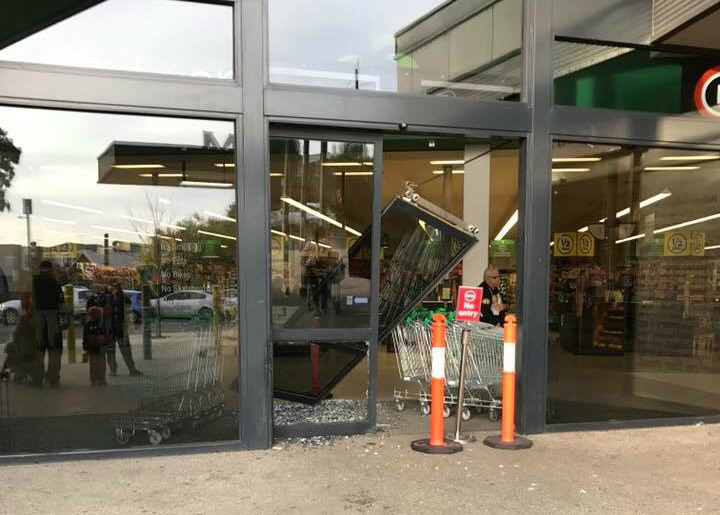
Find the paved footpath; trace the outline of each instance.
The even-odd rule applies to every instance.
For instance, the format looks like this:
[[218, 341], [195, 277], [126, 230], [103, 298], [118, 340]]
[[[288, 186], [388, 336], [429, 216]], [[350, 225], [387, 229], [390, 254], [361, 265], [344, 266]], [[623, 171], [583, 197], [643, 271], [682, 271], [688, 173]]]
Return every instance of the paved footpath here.
[[338, 439], [323, 447], [278, 441], [272, 450], [121, 459], [57, 462], [0, 467], [0, 514], [192, 514], [434, 514], [464, 513], [565, 514], [720, 514], [720, 424], [687, 427], [537, 435], [532, 450], [513, 452], [494, 450], [477, 443], [452, 456], [429, 456], [410, 451], [408, 435], [389, 432]]

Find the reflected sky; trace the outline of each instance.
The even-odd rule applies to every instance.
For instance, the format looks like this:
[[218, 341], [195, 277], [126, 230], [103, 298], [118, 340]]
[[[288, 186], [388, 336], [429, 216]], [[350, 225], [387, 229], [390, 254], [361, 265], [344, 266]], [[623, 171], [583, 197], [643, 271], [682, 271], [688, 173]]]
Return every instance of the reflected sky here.
[[[0, 244], [27, 244], [26, 222], [22, 214], [22, 198], [33, 198], [32, 238], [42, 247], [68, 242], [102, 243], [101, 237], [106, 230], [90, 227], [99, 226], [121, 229], [110, 233], [110, 240], [142, 241], [132, 230], [153, 232], [151, 225], [127, 219], [128, 216], [144, 219], [152, 218], [151, 208], [162, 210], [162, 222], [171, 223], [207, 211], [223, 214], [235, 198], [234, 189], [222, 190], [203, 188], [169, 187], [116, 184], [98, 184], [98, 158], [113, 141], [118, 141], [203, 146], [203, 131], [212, 131], [221, 145], [233, 131], [233, 122], [71, 112], [2, 107], [0, 111], [0, 126], [22, 151], [15, 178], [6, 195], [13, 211], [0, 213]], [[93, 211], [84, 211], [58, 206], [57, 202], [87, 208]]]

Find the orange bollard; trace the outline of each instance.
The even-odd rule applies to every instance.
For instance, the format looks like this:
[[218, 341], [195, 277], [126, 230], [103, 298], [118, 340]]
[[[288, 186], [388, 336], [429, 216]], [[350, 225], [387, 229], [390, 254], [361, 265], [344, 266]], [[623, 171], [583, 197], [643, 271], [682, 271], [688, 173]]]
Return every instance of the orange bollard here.
[[504, 342], [503, 365], [502, 393], [503, 403], [502, 411], [501, 436], [489, 436], [484, 440], [484, 444], [494, 448], [509, 450], [526, 449], [532, 447], [532, 441], [526, 438], [515, 436], [515, 395], [516, 373], [515, 369], [516, 347], [516, 317], [512, 315], [506, 315], [505, 320], [503, 338]]
[[444, 419], [443, 415], [445, 388], [445, 357], [446, 333], [445, 316], [438, 313], [433, 316], [432, 333], [432, 362], [431, 385], [431, 410], [430, 439], [418, 440], [411, 442], [411, 448], [416, 451], [431, 454], [450, 454], [462, 451], [462, 445], [456, 442], [444, 438]]

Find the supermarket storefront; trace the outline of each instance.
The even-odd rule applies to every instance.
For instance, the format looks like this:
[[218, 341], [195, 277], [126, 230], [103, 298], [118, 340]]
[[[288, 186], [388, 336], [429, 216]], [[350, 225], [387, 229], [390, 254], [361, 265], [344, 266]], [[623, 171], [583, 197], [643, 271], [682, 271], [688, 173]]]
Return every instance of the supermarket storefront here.
[[7, 456], [78, 451], [169, 450], [199, 446], [265, 448], [276, 436], [361, 433], [377, 424], [377, 402], [391, 402], [393, 386], [408, 386], [379, 363], [394, 360], [391, 330], [415, 309], [450, 309], [459, 284], [479, 284], [492, 264], [506, 302], [519, 319], [518, 430], [523, 433], [594, 427], [712, 422], [720, 416], [717, 357], [720, 350], [720, 205], [716, 192], [720, 152], [715, 109], [719, 42], [708, 28], [719, 12], [712, 1], [673, 11], [666, 2], [553, 2], [553, 10], [534, 0], [428, 0], [400, 5], [363, 2], [352, 21], [346, 17], [350, 3], [242, 0], [210, 2], [154, 0], [67, 2], [45, 12], [10, 7], [8, 27], [0, 29], [0, 269], [0, 358], [5, 367], [0, 389], [0, 453]]

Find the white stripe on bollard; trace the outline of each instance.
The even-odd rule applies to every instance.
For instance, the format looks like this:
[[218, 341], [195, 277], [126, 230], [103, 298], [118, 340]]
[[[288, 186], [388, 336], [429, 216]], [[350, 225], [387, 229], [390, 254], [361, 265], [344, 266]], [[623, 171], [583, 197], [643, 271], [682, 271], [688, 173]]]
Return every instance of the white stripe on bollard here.
[[503, 372], [515, 372], [516, 342], [504, 342], [504, 349]]
[[431, 373], [433, 379], [445, 379], [445, 347], [432, 347], [432, 369]]

